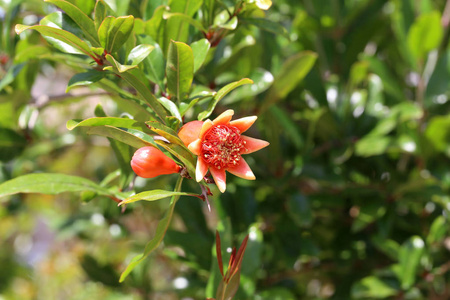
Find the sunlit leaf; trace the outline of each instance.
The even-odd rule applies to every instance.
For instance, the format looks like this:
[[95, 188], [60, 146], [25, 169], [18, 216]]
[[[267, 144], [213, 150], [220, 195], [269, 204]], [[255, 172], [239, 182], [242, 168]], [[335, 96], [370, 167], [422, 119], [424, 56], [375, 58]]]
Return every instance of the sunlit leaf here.
[[94, 21], [90, 18], [81, 10], [76, 6], [68, 1], [60, 0], [46, 0], [44, 1], [49, 2], [57, 6], [63, 10], [66, 14], [70, 16], [75, 23], [80, 27], [84, 34], [84, 35], [91, 44], [96, 47], [100, 46], [99, 40], [97, 34], [96, 27], [95, 29]]
[[87, 179], [81, 177], [62, 174], [40, 173], [34, 173], [20, 176], [0, 184], [0, 197], [2, 197], [19, 193], [30, 193], [53, 194], [57, 194], [65, 192], [73, 192], [92, 191], [101, 195], [117, 197], [107, 189]]
[[118, 204], [120, 205], [127, 204], [143, 200], [148, 201], [154, 201], [166, 198], [173, 196], [189, 196], [198, 197], [200, 196], [195, 194], [189, 193], [172, 191], [158, 190], [153, 190], [149, 191], [145, 191], [127, 198]]

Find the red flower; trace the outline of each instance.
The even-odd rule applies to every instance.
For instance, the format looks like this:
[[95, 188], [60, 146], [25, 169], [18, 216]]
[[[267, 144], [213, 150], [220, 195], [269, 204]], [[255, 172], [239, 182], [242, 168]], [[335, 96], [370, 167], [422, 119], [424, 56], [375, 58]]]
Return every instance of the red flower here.
[[[269, 142], [240, 135], [253, 125], [257, 118], [256, 116], [247, 117], [231, 121], [234, 111], [232, 110], [227, 110], [212, 121], [207, 120], [201, 124], [196, 121], [191, 122], [184, 125], [179, 134], [183, 141], [194, 154], [198, 156], [196, 171], [196, 179], [198, 182], [202, 180], [209, 169], [220, 191], [223, 193], [226, 188], [226, 177], [225, 170], [239, 177], [250, 180], [254, 180], [255, 176], [241, 155], [251, 153], [261, 149], [269, 145]], [[195, 132], [196, 140], [192, 138], [192, 132]]]

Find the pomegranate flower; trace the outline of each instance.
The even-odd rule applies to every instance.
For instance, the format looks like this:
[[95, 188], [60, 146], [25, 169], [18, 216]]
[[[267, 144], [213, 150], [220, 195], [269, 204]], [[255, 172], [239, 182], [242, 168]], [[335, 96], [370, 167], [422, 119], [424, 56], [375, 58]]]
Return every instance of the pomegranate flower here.
[[[209, 170], [212, 175], [219, 190], [223, 193], [226, 188], [226, 177], [225, 170], [239, 177], [253, 181], [255, 177], [251, 169], [241, 155], [251, 153], [270, 145], [265, 141], [241, 135], [256, 121], [257, 117], [252, 116], [230, 121], [235, 111], [231, 110], [227, 110], [212, 121], [209, 119], [202, 123], [193, 123], [193, 127], [198, 131], [198, 137], [187, 145], [189, 150], [198, 156], [196, 170], [196, 178], [197, 182], [201, 181]], [[187, 140], [193, 140], [190, 136]]]

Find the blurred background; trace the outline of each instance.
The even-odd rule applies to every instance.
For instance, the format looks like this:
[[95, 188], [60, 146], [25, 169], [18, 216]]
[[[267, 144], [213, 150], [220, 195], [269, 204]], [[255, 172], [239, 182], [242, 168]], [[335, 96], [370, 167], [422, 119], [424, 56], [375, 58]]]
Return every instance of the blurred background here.
[[[247, 135], [269, 141], [271, 146], [246, 157], [258, 180], [247, 182], [229, 174], [226, 194], [213, 187], [212, 212], [197, 198], [181, 198], [175, 209], [175, 216], [161, 246], [133, 271], [123, 284], [118, 282], [119, 275], [133, 256], [142, 252], [167, 208], [168, 201], [132, 203], [123, 213], [110, 198], [66, 193], [58, 195], [24, 194], [0, 198], [0, 300], [55, 299], [202, 299], [215, 288], [214, 281], [218, 274], [213, 249], [215, 228], [224, 229], [223, 243], [238, 246], [246, 234], [251, 235], [242, 266], [241, 286], [235, 299], [450, 299], [450, 101], [450, 57], [449, 44], [450, 0], [278, 0], [266, 11], [256, 12], [258, 18], [241, 16], [237, 25], [210, 53], [206, 62], [194, 78], [194, 89], [217, 88], [246, 76], [256, 83], [238, 88], [220, 102], [212, 116], [232, 108], [237, 116], [258, 115], [258, 120]], [[24, 174], [40, 172], [78, 175], [100, 183], [120, 167], [107, 139], [65, 128], [69, 119], [93, 117], [99, 103], [109, 116], [134, 115], [134, 111], [122, 99], [94, 86], [74, 88], [66, 93], [67, 82], [79, 70], [77, 58], [57, 51], [36, 32], [15, 35], [15, 24], [33, 25], [57, 8], [40, 0], [0, 0], [0, 183]], [[177, 0], [107, 0], [108, 4], [120, 15], [132, 15], [145, 21], [150, 20], [159, 5], [173, 5]], [[135, 190], [173, 189], [177, 174], [147, 180], [136, 178]], [[69, 0], [88, 14], [92, 13], [95, 0]], [[182, 190], [198, 192], [198, 184], [186, 179]], [[239, 1], [223, 0], [217, 9], [234, 6]], [[203, 37], [191, 28], [191, 42]], [[194, 111], [185, 121], [197, 119]]]

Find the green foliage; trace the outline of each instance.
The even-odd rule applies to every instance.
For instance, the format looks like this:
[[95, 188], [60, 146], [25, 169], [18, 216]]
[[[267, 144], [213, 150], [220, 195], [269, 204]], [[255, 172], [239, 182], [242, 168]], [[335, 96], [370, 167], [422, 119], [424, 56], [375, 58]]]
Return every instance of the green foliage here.
[[[0, 299], [140, 299], [223, 298], [226, 293], [238, 299], [448, 299], [450, 294], [450, 276], [448, 258], [450, 227], [450, 122], [449, 5], [446, 1], [378, 0], [341, 1], [249, 0], [143, 0], [32, 0], [0, 1], [0, 242]], [[190, 121], [212, 119], [229, 108], [239, 117], [258, 115], [258, 120], [247, 135], [270, 141], [270, 147], [245, 157], [257, 179], [250, 182], [228, 174], [226, 192], [222, 195], [207, 179], [195, 183], [196, 158], [177, 134], [182, 125]], [[150, 179], [136, 178], [129, 163], [135, 150], [145, 146], [157, 147], [181, 166], [184, 172]], [[240, 258], [228, 267], [238, 272], [225, 281], [223, 261], [228, 262], [230, 257]], [[232, 255], [228, 251], [244, 241], [247, 251]], [[216, 229], [222, 240], [213, 239]]]

